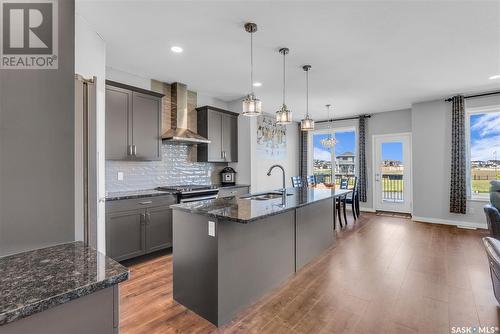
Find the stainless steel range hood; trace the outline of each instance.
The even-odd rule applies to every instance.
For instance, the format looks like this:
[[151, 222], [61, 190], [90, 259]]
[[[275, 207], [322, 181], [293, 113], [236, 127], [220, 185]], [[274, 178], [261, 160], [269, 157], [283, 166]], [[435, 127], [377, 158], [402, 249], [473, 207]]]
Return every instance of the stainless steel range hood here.
[[211, 141], [204, 137], [189, 129], [188, 128], [188, 119], [187, 96], [187, 85], [180, 83], [173, 83], [171, 86], [171, 128], [162, 135], [162, 139], [165, 141], [194, 144], [203, 143], [210, 143]]

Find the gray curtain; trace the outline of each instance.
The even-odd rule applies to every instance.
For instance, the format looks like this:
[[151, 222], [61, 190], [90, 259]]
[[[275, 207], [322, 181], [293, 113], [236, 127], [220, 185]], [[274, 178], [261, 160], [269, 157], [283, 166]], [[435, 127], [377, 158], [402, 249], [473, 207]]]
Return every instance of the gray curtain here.
[[308, 132], [306, 131], [301, 131], [300, 126], [300, 122], [299, 125], [299, 146], [300, 164], [299, 168], [300, 176], [304, 179], [305, 179], [307, 175], [307, 157], [308, 145], [307, 141], [308, 137]]
[[366, 141], [365, 134], [366, 118], [362, 116], [359, 119], [359, 200], [362, 202], [366, 202], [367, 198], [366, 191], [367, 180], [366, 173], [366, 156], [365, 145]]
[[465, 139], [465, 121], [464, 100], [464, 96], [454, 96], [452, 99], [452, 122], [451, 169], [450, 192], [450, 212], [464, 214], [466, 213], [466, 162]]

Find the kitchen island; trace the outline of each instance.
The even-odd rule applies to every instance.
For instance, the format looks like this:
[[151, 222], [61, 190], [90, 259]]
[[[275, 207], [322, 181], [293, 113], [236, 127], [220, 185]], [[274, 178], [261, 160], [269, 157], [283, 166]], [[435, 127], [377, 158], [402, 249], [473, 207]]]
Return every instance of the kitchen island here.
[[127, 280], [129, 276], [128, 269], [90, 247], [85, 246], [82, 242], [72, 242], [25, 252], [0, 258], [0, 334], [21, 333], [37, 333], [41, 334], [56, 333], [118, 333], [119, 318], [118, 309], [118, 283]]
[[221, 198], [214, 200], [173, 205], [173, 294], [175, 300], [216, 325], [221, 326], [233, 319], [236, 314], [282, 283], [302, 267], [335, 244], [334, 221], [335, 198], [348, 194], [352, 190], [339, 190], [303, 188], [286, 189], [286, 196], [281, 192], [277, 191], [240, 197]]

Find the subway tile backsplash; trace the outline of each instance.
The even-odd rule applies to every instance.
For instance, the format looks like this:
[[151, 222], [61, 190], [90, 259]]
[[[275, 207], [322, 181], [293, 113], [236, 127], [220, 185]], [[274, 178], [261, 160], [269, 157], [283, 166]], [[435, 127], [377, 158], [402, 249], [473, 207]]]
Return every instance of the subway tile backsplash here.
[[[149, 189], [165, 185], [204, 184], [219, 183], [219, 172], [227, 165], [223, 163], [219, 164], [199, 162], [196, 162], [196, 146], [179, 143], [172, 143], [164, 142], [162, 145], [162, 161], [135, 162], [133, 161], [106, 161], [106, 192], [125, 191]], [[118, 180], [118, 174], [121, 171], [124, 175], [124, 180]]]

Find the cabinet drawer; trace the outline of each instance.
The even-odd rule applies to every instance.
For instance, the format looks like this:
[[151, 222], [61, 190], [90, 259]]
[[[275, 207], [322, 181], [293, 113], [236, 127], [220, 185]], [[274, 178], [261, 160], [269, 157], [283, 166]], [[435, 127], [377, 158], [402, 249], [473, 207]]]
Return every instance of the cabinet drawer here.
[[220, 198], [228, 197], [245, 195], [249, 193], [249, 188], [248, 186], [244, 186], [242, 187], [220, 188], [218, 196]]
[[127, 199], [110, 201], [106, 202], [106, 209], [107, 213], [111, 213], [120, 211], [137, 209], [161, 206], [169, 206], [177, 203], [177, 196], [170, 194], [160, 196], [148, 197], [133, 199]]

